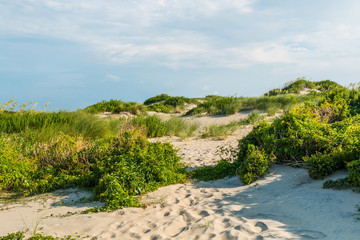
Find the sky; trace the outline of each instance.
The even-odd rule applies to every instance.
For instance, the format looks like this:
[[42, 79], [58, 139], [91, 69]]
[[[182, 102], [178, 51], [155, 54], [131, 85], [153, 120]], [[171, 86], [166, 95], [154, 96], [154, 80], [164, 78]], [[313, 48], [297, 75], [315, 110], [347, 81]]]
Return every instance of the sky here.
[[142, 102], [148, 98], [163, 93], [174, 96], [201, 97], [208, 95], [235, 96], [259, 96], [272, 89], [282, 87], [285, 83], [301, 77], [315, 81], [330, 79], [344, 85], [359, 82], [360, 70], [360, 1], [354, 0], [149, 0], [0, 0], [0, 104], [12, 99], [21, 104], [32, 101], [39, 103], [39, 108], [49, 101], [48, 110], [77, 110], [103, 100], [118, 99], [124, 101]]

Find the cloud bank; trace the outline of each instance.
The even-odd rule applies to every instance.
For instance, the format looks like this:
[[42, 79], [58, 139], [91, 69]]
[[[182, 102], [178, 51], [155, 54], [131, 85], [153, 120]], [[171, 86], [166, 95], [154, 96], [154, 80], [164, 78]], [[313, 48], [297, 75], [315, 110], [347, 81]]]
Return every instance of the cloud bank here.
[[[294, 9], [288, 12], [275, 2], [271, 8], [263, 6], [260, 1], [250, 0], [158, 0], [154, 1], [142, 0], [121, 1], [109, 0], [102, 1], [94, 0], [65, 1], [55, 0], [14, 0], [0, 2], [0, 30], [2, 34], [28, 37], [60, 39], [85, 45], [99, 60], [114, 64], [149, 64], [166, 66], [172, 68], [245, 68], [262, 64], [296, 64], [300, 66], [311, 66], [326, 67], [344, 61], [350, 54], [354, 54], [354, 47], [359, 45], [360, 26], [357, 15], [348, 16], [340, 21], [335, 17], [333, 23], [331, 19], [323, 21], [320, 13], [308, 20], [301, 14], [292, 16]], [[345, 15], [340, 9], [338, 16]], [[323, 7], [320, 1], [316, 8]]]

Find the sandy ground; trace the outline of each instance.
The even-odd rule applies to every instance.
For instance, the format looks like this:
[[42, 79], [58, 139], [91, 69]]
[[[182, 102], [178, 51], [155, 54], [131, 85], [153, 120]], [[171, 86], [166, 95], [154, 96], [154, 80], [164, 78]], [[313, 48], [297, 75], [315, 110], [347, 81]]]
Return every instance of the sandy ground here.
[[[360, 202], [360, 195], [349, 190], [338, 191], [322, 189], [322, 183], [327, 179], [314, 181], [309, 178], [306, 170], [282, 166], [277, 166], [272, 169], [270, 174], [250, 185], [244, 186], [237, 177], [208, 182], [192, 182], [164, 187], [143, 197], [142, 202], [147, 208], [128, 208], [109, 213], [83, 214], [71, 214], [64, 216], [69, 212], [75, 212], [96, 205], [76, 202], [89, 193], [75, 189], [70, 189], [26, 199], [13, 203], [0, 203], [0, 236], [20, 230], [26, 231], [28, 235], [38, 232], [61, 237], [65, 235], [79, 235], [81, 239], [147, 239], [151, 240], [174, 239], [276, 239], [360, 239], [360, 222], [356, 207]], [[156, 141], [169, 141], [177, 148], [185, 163], [192, 167], [215, 164], [220, 158], [216, 153], [217, 146], [229, 146], [236, 147], [238, 139], [250, 131], [252, 127], [245, 127], [225, 140], [218, 141], [207, 139], [189, 139], [183, 142], [176, 138], [163, 138]], [[327, 178], [335, 179], [346, 176], [346, 172], [338, 172]], [[229, 118], [220, 121], [231, 121]]]

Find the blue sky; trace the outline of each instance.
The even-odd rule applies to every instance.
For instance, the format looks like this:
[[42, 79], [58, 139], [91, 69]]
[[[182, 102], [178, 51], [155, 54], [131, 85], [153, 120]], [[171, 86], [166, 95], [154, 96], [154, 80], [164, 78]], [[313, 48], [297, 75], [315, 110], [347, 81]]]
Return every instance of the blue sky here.
[[20, 104], [31, 101], [38, 102], [40, 106], [50, 101], [49, 110], [73, 110], [85, 107], [102, 100], [116, 99], [141, 102], [152, 96], [163, 93], [179, 96], [200, 97], [212, 94], [227, 96], [258, 96], [273, 88], [282, 87], [284, 83], [302, 77], [316, 81], [330, 79], [344, 85], [360, 81], [360, 1], [352, 0], [197, 0], [1, 0], [0, 5], [0, 104], [14, 97]]

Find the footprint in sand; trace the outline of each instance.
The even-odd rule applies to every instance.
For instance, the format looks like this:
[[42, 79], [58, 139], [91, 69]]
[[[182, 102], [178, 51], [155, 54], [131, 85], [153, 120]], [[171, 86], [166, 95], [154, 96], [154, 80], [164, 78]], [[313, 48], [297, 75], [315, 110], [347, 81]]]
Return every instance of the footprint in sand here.
[[254, 225], [257, 227], [261, 228], [261, 232], [268, 230], [268, 226], [264, 223], [262, 222], [258, 222]]
[[202, 210], [199, 214], [203, 217], [211, 216], [210, 215], [210, 213], [208, 211], [204, 210]]
[[223, 224], [224, 228], [228, 228], [231, 227], [230, 219], [229, 218], [225, 218], [223, 221]]
[[196, 219], [189, 211], [185, 210], [184, 210], [180, 212], [180, 215], [182, 215], [185, 221], [188, 222], [195, 221]]

